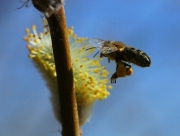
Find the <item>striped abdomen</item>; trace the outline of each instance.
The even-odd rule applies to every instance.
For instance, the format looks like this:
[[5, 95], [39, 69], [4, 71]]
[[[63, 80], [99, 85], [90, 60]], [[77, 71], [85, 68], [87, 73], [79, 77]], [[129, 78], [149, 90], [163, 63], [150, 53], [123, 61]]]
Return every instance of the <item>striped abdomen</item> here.
[[151, 65], [151, 61], [149, 56], [144, 52], [143, 52], [140, 50], [130, 47], [126, 47], [121, 51], [119, 51], [119, 54], [122, 60], [135, 64], [142, 67], [149, 67]]

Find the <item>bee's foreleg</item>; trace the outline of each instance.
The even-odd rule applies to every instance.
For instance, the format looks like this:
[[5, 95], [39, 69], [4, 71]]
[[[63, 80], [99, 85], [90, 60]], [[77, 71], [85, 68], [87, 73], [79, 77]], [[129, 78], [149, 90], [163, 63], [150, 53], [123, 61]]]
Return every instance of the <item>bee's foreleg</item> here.
[[100, 54], [100, 58], [102, 58], [104, 56], [101, 52]]
[[110, 59], [108, 57], [108, 63], [110, 63]]

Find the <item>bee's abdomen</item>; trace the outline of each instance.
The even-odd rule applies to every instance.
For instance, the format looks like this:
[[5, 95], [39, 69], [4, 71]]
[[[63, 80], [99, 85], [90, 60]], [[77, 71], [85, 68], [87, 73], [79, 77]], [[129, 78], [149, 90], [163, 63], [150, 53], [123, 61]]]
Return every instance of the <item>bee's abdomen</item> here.
[[126, 47], [121, 53], [122, 60], [132, 63], [136, 64], [137, 65], [143, 67], [149, 67], [151, 65], [151, 61], [149, 56], [144, 52], [143, 52], [140, 50], [130, 47]]

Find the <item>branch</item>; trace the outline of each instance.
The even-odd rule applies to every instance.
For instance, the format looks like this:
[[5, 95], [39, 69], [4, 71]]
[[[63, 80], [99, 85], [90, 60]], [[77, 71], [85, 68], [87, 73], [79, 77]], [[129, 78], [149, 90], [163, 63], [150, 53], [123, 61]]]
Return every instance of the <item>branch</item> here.
[[66, 31], [66, 25], [65, 18], [64, 9], [62, 6], [59, 11], [52, 15], [51, 17], [47, 18], [51, 33], [51, 37], [52, 41], [54, 56], [56, 68], [57, 78], [59, 91], [60, 99], [61, 117], [63, 132], [63, 136], [78, 136], [79, 134], [78, 120], [77, 107], [75, 95], [75, 91], [73, 79], [73, 73], [71, 63], [70, 51], [68, 41], [68, 37]]
[[[46, 16], [50, 29], [53, 50], [56, 68], [57, 78], [60, 100], [61, 121], [62, 123], [62, 135], [65, 136], [78, 136], [80, 135], [79, 128], [79, 123], [78, 119], [77, 106], [75, 92], [74, 82], [73, 77], [73, 73], [71, 63], [70, 49], [69, 47], [67, 31], [65, 15], [63, 6], [61, 6], [57, 11], [56, 9], [49, 13], [49, 9], [43, 11], [47, 13], [48, 10], [48, 16]], [[44, 4], [42, 0], [33, 0], [33, 3], [36, 8], [41, 7], [43, 7], [43, 3]], [[36, 5], [34, 4], [38, 4], [38, 6]]]

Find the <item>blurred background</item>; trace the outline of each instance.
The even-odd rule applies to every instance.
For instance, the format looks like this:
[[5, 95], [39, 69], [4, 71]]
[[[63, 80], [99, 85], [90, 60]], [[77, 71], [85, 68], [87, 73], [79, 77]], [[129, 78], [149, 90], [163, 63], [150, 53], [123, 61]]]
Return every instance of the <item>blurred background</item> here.
[[[180, 67], [180, 0], [174, 0], [97, 0], [92, 1], [86, 0], [65, 0], [65, 8], [67, 23], [68, 27], [73, 26], [76, 34], [81, 37], [98, 38], [109, 40], [118, 40], [128, 45], [135, 47], [144, 51], [151, 57], [152, 63], [151, 67], [147, 68], [143, 68], [133, 65], [134, 72], [132, 76], [124, 78], [118, 79], [116, 84], [113, 84], [113, 88], [110, 96], [106, 100], [96, 102], [94, 107], [92, 116], [90, 121], [82, 127], [83, 132], [83, 136], [97, 136], [101, 135], [106, 136], [176, 136], [180, 135], [180, 75], [179, 71]], [[1, 0], [0, 7], [0, 136], [59, 136], [61, 127], [54, 115], [50, 98], [50, 92], [46, 86], [44, 81], [41, 76], [28, 57], [28, 51], [26, 48], [27, 43], [22, 39], [26, 35], [24, 29], [35, 24], [39, 32], [42, 31], [42, 21], [39, 13], [30, 2], [28, 8], [24, 7], [18, 10], [15, 10], [23, 4], [18, 1]], [[102, 64], [106, 66], [110, 73], [109, 79], [114, 72], [115, 66], [114, 62], [108, 63], [107, 59], [103, 59]]]

